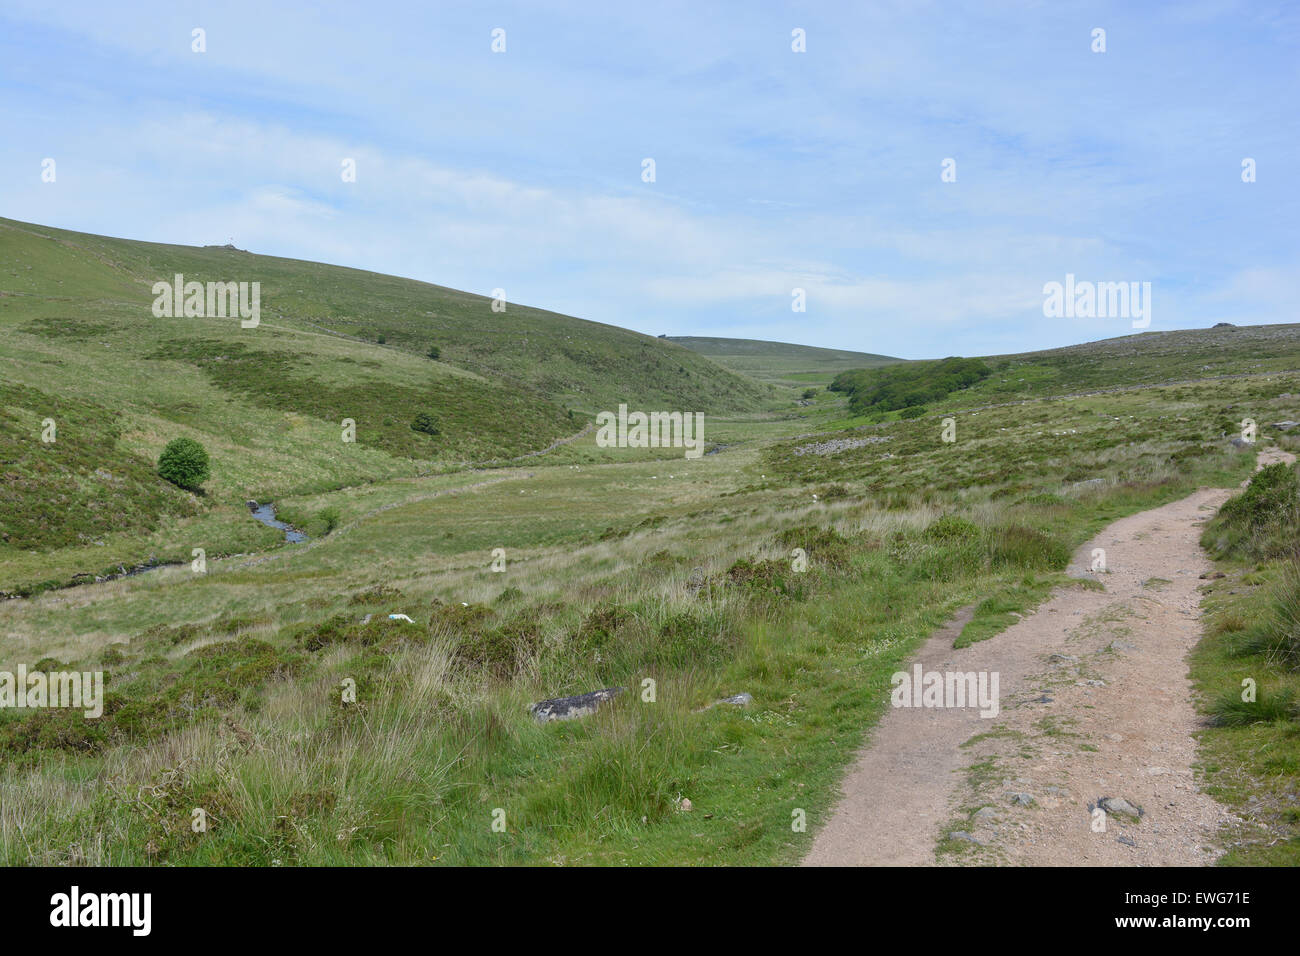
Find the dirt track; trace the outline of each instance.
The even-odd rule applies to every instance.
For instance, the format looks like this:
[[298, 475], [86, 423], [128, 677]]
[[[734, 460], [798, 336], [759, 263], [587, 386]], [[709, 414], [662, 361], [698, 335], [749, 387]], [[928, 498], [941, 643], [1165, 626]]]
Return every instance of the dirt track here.
[[[1185, 657], [1200, 637], [1199, 576], [1211, 567], [1198, 545], [1201, 526], [1232, 493], [1225, 489], [1203, 489], [1183, 500], [1117, 521], [1077, 552], [1069, 573], [1102, 581], [1105, 592], [1067, 587], [1002, 634], [959, 651], [952, 646], [963, 619], [933, 634], [914, 658], [927, 671], [999, 672], [1002, 713], [989, 720], [973, 708], [892, 708], [880, 722], [843, 782], [844, 798], [818, 835], [804, 865], [935, 865], [977, 863], [1020, 865], [1205, 865], [1215, 860], [1214, 836], [1230, 818], [1226, 810], [1198, 790], [1193, 774], [1195, 716]], [[1094, 812], [1098, 799], [1119, 796], [1143, 811], [1140, 821]], [[1096, 548], [1105, 549], [1106, 572], [1090, 572]], [[1295, 458], [1282, 452], [1262, 452], [1259, 465]], [[935, 853], [944, 838], [948, 852]]]

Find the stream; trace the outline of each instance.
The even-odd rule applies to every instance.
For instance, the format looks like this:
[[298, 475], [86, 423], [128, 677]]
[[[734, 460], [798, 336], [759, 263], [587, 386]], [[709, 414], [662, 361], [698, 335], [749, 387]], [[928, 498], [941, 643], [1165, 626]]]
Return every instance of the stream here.
[[289, 543], [298, 543], [308, 540], [308, 536], [304, 533], [277, 519], [273, 503], [259, 504], [255, 501], [249, 500], [247, 504], [252, 515], [255, 519], [268, 526], [285, 531], [285, 540]]

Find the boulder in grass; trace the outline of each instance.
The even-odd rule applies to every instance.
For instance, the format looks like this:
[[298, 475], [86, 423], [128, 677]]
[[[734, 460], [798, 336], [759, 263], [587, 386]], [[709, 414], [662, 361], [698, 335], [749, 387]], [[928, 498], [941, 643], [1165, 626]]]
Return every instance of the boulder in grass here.
[[748, 707], [753, 701], [752, 695], [747, 692], [741, 692], [741, 693], [725, 698], [717, 702], [717, 704], [728, 704], [741, 707]]
[[621, 687], [614, 687], [595, 691], [581, 695], [545, 700], [532, 704], [529, 709], [536, 720], [540, 723], [544, 723], [556, 720], [566, 720], [589, 716], [597, 711], [599, 704], [612, 698], [626, 689]]
[[699, 708], [694, 711], [697, 713], [702, 713], [716, 707], [724, 704], [739, 707], [748, 707], [753, 701], [753, 697], [747, 692], [742, 692], [732, 696], [718, 700]]

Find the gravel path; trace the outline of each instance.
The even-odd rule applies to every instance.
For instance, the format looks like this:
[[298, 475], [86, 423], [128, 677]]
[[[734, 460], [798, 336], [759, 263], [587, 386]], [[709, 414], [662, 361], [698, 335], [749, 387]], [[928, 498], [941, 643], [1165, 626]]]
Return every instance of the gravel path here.
[[[1199, 578], [1211, 565], [1197, 544], [1202, 525], [1232, 493], [1225, 489], [1203, 489], [1185, 499], [1117, 521], [1078, 551], [1069, 573], [1098, 578], [1107, 590], [1063, 588], [1033, 613], [994, 638], [957, 651], [952, 645], [962, 620], [934, 633], [914, 658], [927, 671], [997, 671], [1000, 679], [1001, 713], [989, 720], [973, 708], [893, 708], [884, 716], [843, 781], [844, 798], [815, 840], [804, 865], [1206, 865], [1215, 861], [1217, 831], [1232, 819], [1226, 810], [1198, 789], [1193, 773], [1197, 725], [1185, 657], [1200, 637]], [[1118, 796], [1143, 811], [1139, 821], [1095, 812], [1099, 800]], [[1090, 572], [1096, 548], [1106, 549], [1106, 572]], [[1295, 456], [1267, 450], [1259, 455], [1260, 466]]]

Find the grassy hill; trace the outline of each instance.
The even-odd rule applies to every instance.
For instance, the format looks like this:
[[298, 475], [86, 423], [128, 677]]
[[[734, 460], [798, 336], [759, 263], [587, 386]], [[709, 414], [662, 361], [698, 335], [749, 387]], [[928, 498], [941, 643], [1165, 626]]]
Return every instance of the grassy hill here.
[[[936, 414], [821, 435], [846, 413], [844, 397], [827, 392], [800, 417], [763, 422], [762, 436], [695, 460], [638, 458], [578, 442], [521, 468], [381, 480], [284, 499], [288, 511], [340, 510], [339, 530], [299, 547], [268, 540], [245, 554], [210, 560], [204, 575], [183, 568], [0, 603], [0, 649], [8, 660], [103, 669], [109, 694], [101, 720], [65, 711], [0, 714], [0, 780], [9, 810], [0, 822], [0, 862], [15, 863], [211, 864], [766, 863], [797, 860], [836, 801], [840, 772], [887, 706], [891, 674], [957, 607], [978, 606], [963, 640], [987, 638], [1058, 585], [1067, 555], [1107, 522], [1211, 484], [1231, 487], [1246, 477], [1255, 457], [1220, 439], [1222, 416], [1247, 410], [1263, 423], [1293, 416], [1300, 374], [1259, 370], [1236, 379], [1138, 387], [1077, 399], [1038, 397], [959, 417], [957, 444], [942, 443]], [[531, 701], [613, 685], [630, 689], [592, 718], [539, 726], [525, 709]], [[1093, 372], [1122, 388], [1135, 355], [1118, 353]], [[1148, 357], [1145, 373], [1178, 376], [1182, 356]], [[705, 707], [741, 690], [754, 696], [752, 708]], [[194, 523], [189, 540], [210, 545], [223, 527]], [[808, 833], [791, 832], [792, 807], [807, 812]], [[203, 835], [189, 828], [196, 806], [212, 821]], [[1240, 686], [1236, 673], [1210, 682], [1209, 693]], [[1300, 349], [1288, 347], [1277, 360], [1300, 369]], [[489, 826], [496, 807], [507, 813], [504, 834]], [[807, 571], [792, 568], [794, 548], [807, 552]], [[652, 701], [637, 692], [649, 678], [658, 689]], [[356, 683], [355, 702], [339, 694], [345, 681]], [[507, 567], [492, 570], [497, 547]]]
[[[634, 408], [744, 414], [772, 404], [774, 390], [682, 347], [626, 330], [511, 303], [494, 313], [488, 298], [411, 280], [328, 265], [257, 255], [227, 247], [185, 247], [94, 236], [0, 219], [0, 591], [32, 575], [5, 573], [8, 565], [44, 548], [80, 548], [82, 553], [43, 565], [55, 580], [69, 569], [92, 572], [179, 549], [185, 527], [245, 501], [334, 489], [528, 455], [582, 430], [593, 413], [626, 402]], [[234, 318], [159, 318], [152, 315], [153, 285], [181, 273], [187, 281], [261, 282], [261, 325], [246, 329]], [[213, 454], [213, 473], [202, 499], [177, 491], [153, 475], [153, 464], [168, 439], [195, 437]], [[243, 529], [227, 543], [235, 549], [259, 544], [257, 529]], [[433, 417], [437, 434], [411, 428], [420, 414]], [[355, 421], [355, 442], [344, 442], [343, 420]], [[47, 420], [55, 423], [54, 442], [40, 440]], [[167, 532], [145, 544], [139, 531]]]
[[[1143, 335], [1050, 352], [984, 358], [989, 374], [901, 414], [850, 417], [848, 396], [823, 390], [800, 406], [797, 389], [761, 386], [685, 348], [569, 319], [555, 326], [629, 379], [557, 358], [589, 397], [712, 402], [706, 433], [718, 452], [687, 460], [678, 450], [598, 448], [590, 431], [544, 454], [486, 469], [464, 467], [477, 454], [540, 449], [577, 432], [586, 414], [526, 365], [542, 319], [496, 358], [425, 338], [423, 320], [374, 311], [348, 281], [437, 309], [460, 293], [306, 263], [73, 236], [12, 224], [0, 231], [0, 522], [0, 590], [53, 581], [153, 556], [177, 567], [0, 601], [0, 662], [103, 672], [106, 694], [101, 717], [55, 708], [0, 711], [0, 863], [7, 865], [739, 864], [798, 861], [835, 804], [841, 772], [889, 704], [890, 677], [957, 608], [975, 608], [959, 642], [988, 639], [1059, 586], [1070, 553], [1110, 521], [1210, 486], [1234, 488], [1251, 473], [1256, 451], [1225, 440], [1243, 416], [1259, 421], [1261, 442], [1300, 451], [1300, 435], [1268, 424], [1300, 417], [1300, 328], [1289, 326]], [[1295, 787], [1297, 671], [1264, 657], [1272, 631], [1295, 619], [1294, 598], [1265, 620], [1273, 585], [1300, 579], [1294, 558], [1253, 557], [1226, 568], [1214, 667], [1193, 666], [1208, 702], [1240, 692], [1241, 666], [1258, 675], [1269, 723], [1239, 714], [1206, 773], [1238, 803], [1270, 786], [1286, 815], [1234, 851], [1245, 861], [1294, 862], [1300, 825], [1282, 800]], [[263, 325], [250, 334], [231, 321], [153, 319], [147, 285], [158, 271], [228, 279], [238, 263], [264, 265]], [[177, 434], [199, 437], [214, 454], [214, 474], [201, 498], [158, 483], [152, 471], [159, 447]], [[539, 725], [529, 703], [605, 687], [629, 688], [583, 721]], [[274, 499], [280, 515], [312, 536], [300, 545], [252, 520], [241, 498]], [[777, 345], [768, 372], [828, 377]], [[411, 431], [407, 416], [430, 405], [443, 427], [436, 437]], [[358, 442], [339, 441], [341, 415], [358, 420]], [[463, 326], [490, 323], [469, 298]], [[708, 706], [744, 691], [751, 707]], [[942, 440], [942, 417], [956, 417], [956, 441]], [[41, 442], [44, 418], [57, 423], [57, 441]], [[189, 565], [192, 547], [206, 549], [206, 569]], [[192, 830], [193, 809], [204, 809], [209, 828]], [[1295, 523], [1265, 536], [1291, 541]], [[907, 381], [934, 366], [907, 363]]]
[[757, 340], [712, 337], [668, 336], [667, 340], [709, 357], [721, 365], [760, 380], [785, 384], [812, 384], [827, 381], [836, 373], [851, 369], [875, 367], [903, 361], [892, 357], [867, 353]]
[[832, 384], [850, 398], [849, 412], [877, 422], [898, 412], [903, 418], [934, 411], [1025, 401], [1038, 398], [1260, 374], [1295, 370], [1300, 346], [1300, 324], [1258, 326], [1217, 326], [1213, 328], [1142, 333], [1038, 352], [989, 356], [967, 362], [979, 371], [960, 382], [953, 379], [948, 366], [963, 363], [956, 359], [923, 360], [885, 367], [862, 367], [841, 373]]

